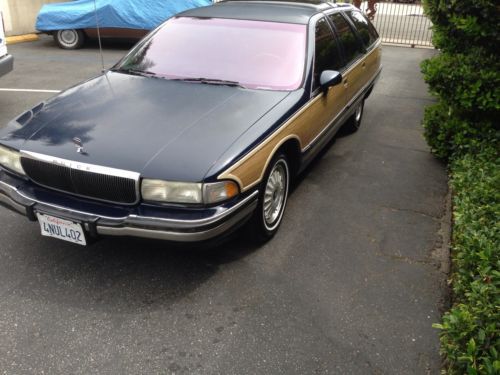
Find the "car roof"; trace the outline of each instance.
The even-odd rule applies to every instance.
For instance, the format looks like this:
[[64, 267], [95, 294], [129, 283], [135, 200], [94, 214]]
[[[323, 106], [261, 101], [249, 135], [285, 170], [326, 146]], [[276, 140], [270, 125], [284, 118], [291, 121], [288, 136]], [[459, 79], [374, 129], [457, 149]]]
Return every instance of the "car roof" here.
[[308, 24], [310, 18], [314, 15], [326, 10], [340, 8], [348, 8], [353, 7], [349, 4], [339, 3], [317, 0], [288, 1], [272, 0], [268, 1], [254, 0], [230, 0], [219, 2], [207, 7], [196, 8], [177, 14], [181, 17], [218, 18], [240, 19], [300, 24]]

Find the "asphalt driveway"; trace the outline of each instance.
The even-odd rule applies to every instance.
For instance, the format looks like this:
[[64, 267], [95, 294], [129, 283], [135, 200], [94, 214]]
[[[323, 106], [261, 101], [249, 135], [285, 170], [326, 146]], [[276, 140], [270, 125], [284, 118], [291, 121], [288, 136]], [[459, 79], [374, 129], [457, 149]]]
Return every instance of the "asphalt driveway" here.
[[[417, 64], [434, 51], [384, 47], [384, 70], [377, 87], [366, 104], [364, 121], [359, 133], [337, 138], [308, 170], [291, 195], [281, 230], [273, 241], [257, 249], [238, 236], [221, 247], [211, 250], [173, 247], [154, 241], [106, 238], [86, 248], [39, 236], [39, 226], [0, 207], [0, 372], [7, 374], [169, 373], [210, 374], [437, 374], [440, 366], [438, 335], [430, 324], [438, 322], [445, 292], [445, 274], [439, 258], [447, 182], [446, 169], [429, 154], [420, 124], [424, 106], [430, 101]], [[53, 94], [46, 92], [1, 91], [7, 89], [60, 90], [99, 72], [99, 59], [95, 45], [73, 52], [59, 50], [48, 37], [36, 42], [8, 46], [15, 59], [15, 71], [0, 79], [0, 127], [17, 114]], [[129, 46], [106, 45], [105, 60], [107, 67], [123, 56]]]

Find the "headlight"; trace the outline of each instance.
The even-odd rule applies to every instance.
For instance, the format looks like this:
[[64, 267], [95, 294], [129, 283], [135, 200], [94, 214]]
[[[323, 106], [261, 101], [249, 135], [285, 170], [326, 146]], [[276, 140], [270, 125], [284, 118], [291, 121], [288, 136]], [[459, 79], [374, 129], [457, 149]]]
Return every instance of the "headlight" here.
[[235, 182], [229, 181], [224, 181], [204, 184], [200, 183], [168, 182], [170, 181], [143, 179], [141, 188], [142, 198], [147, 201], [166, 202], [172, 203], [205, 204], [217, 203], [231, 198], [235, 196], [239, 193], [239, 189]]
[[25, 173], [22, 167], [20, 153], [16, 151], [0, 146], [0, 165], [4, 167], [20, 174], [25, 175]]
[[143, 179], [142, 184], [141, 192], [144, 200], [177, 203], [202, 203], [202, 183], [169, 182], [161, 180], [153, 180]]

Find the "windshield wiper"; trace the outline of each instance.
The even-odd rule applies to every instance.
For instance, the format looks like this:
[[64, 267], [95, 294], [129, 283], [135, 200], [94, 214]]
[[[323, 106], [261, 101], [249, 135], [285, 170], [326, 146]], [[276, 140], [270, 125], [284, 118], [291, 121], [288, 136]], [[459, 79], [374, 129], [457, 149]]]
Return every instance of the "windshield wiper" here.
[[113, 69], [113, 71], [120, 72], [126, 74], [141, 76], [146, 77], [158, 77], [157, 74], [152, 72], [140, 70], [138, 69], [127, 69], [119, 68], [117, 69]]
[[244, 86], [240, 83], [236, 81], [225, 80], [221, 79], [203, 78], [174, 78], [173, 81], [195, 82], [202, 83], [202, 84], [223, 85], [235, 87], [239, 87], [244, 88]]

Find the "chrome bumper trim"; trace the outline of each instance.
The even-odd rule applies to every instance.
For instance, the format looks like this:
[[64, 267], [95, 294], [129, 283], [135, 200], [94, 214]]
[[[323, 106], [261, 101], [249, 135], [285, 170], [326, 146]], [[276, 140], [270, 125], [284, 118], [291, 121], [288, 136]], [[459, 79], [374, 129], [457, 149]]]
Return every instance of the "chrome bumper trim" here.
[[[0, 180], [0, 203], [23, 215], [27, 215], [30, 207], [34, 207], [35, 211], [43, 212], [47, 209], [49, 214], [53, 211], [69, 219], [75, 215], [85, 223], [95, 223], [96, 234], [115, 236], [130, 236], [184, 242], [192, 242], [203, 241], [220, 235], [227, 231], [251, 214], [257, 205], [258, 190], [233, 206], [204, 219], [185, 220], [171, 219], [133, 215], [122, 217], [110, 217], [72, 209], [37, 200], [28, 196], [15, 187]], [[106, 225], [102, 224], [99, 220], [104, 220]]]
[[25, 207], [20, 204], [19, 204], [9, 197], [3, 194], [0, 194], [0, 203], [2, 203], [9, 208], [23, 215], [26, 215], [26, 211]]
[[232, 217], [218, 226], [207, 230], [192, 232], [179, 232], [147, 229], [134, 227], [105, 227], [97, 226], [97, 233], [101, 235], [116, 236], [128, 236], [145, 238], [181, 242], [195, 242], [207, 240], [219, 236], [230, 229], [251, 214], [257, 205], [257, 201], [255, 199], [251, 204], [245, 207]]

